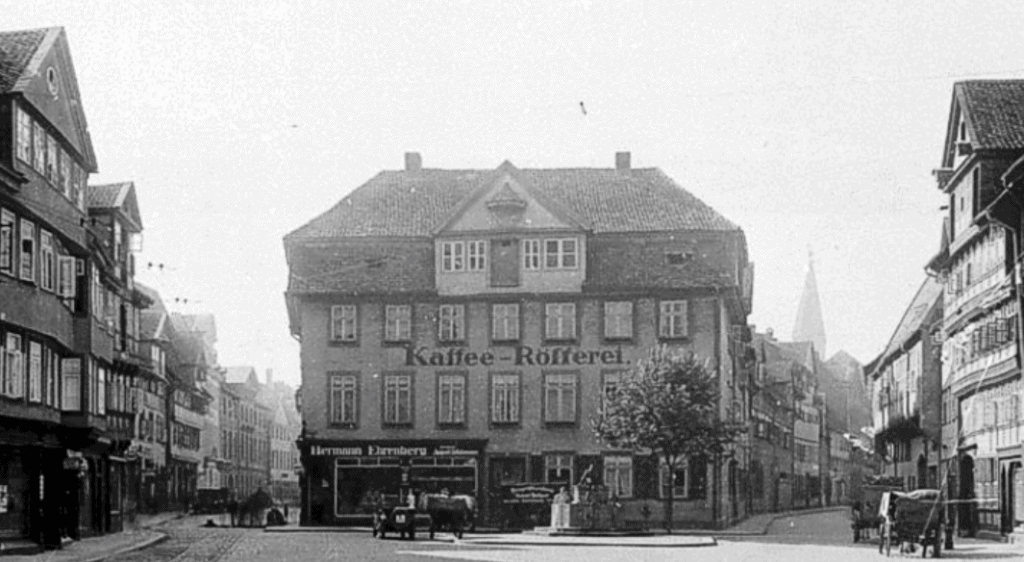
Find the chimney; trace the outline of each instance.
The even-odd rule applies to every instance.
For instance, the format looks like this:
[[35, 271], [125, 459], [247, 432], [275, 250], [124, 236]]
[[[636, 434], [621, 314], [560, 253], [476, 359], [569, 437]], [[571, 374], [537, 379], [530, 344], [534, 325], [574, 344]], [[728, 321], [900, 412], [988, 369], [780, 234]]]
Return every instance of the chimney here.
[[628, 170], [632, 167], [630, 162], [631, 156], [630, 152], [616, 152], [615, 157], [616, 170]]
[[419, 171], [422, 167], [422, 159], [420, 153], [416, 152], [405, 152], [405, 171]]
[[266, 383], [268, 386], [272, 386], [273, 382], [273, 369], [271, 368], [267, 368], [265, 372], [266, 374]]

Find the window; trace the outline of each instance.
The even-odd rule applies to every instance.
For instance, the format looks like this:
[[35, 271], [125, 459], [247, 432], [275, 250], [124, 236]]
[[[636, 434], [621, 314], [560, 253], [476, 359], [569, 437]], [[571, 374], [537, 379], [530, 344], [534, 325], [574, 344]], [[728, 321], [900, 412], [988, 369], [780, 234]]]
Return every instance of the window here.
[[510, 423], [519, 423], [520, 390], [519, 376], [514, 374], [499, 374], [491, 376], [491, 422], [499, 424]]
[[540, 241], [535, 239], [523, 240], [524, 269], [531, 270], [536, 270], [541, 268], [541, 250]]
[[687, 497], [690, 499], [706, 499], [707, 470], [707, 461], [705, 457], [701, 456], [697, 456], [689, 459], [688, 466], [688, 474], [689, 478], [687, 490]]
[[35, 282], [35, 228], [33, 223], [23, 218], [21, 222], [20, 275], [20, 279]]
[[15, 216], [10, 212], [6, 210], [0, 210], [0, 271], [13, 275], [14, 273], [14, 240], [16, 236], [15, 230], [16, 226]]
[[545, 240], [545, 267], [558, 269], [563, 268], [569, 269], [577, 267], [577, 239], [552, 239], [550, 240]]
[[465, 322], [464, 305], [441, 305], [439, 308], [439, 340], [444, 341], [461, 341], [465, 339]]
[[384, 380], [384, 424], [412, 424], [412, 377], [408, 375], [385, 375]]
[[29, 342], [29, 401], [34, 402], [42, 402], [42, 347], [40, 343], [36, 342]]
[[612, 339], [627, 339], [632, 337], [633, 333], [633, 302], [623, 301], [621, 302], [608, 302], [604, 303], [604, 332], [605, 338]]
[[687, 498], [687, 492], [688, 474], [685, 461], [678, 462], [676, 468], [671, 474], [666, 463], [662, 460], [659, 474], [661, 498], [667, 498], [669, 493], [669, 485], [673, 487], [672, 493], [674, 498], [679, 499], [683, 499]]
[[486, 241], [471, 241], [467, 243], [468, 254], [467, 265], [467, 271], [481, 271], [485, 270], [486, 260], [485, 256], [486, 250]]
[[545, 337], [549, 340], [568, 340], [575, 339], [576, 335], [576, 315], [574, 303], [548, 303], [545, 307]]
[[575, 374], [545, 374], [544, 378], [545, 390], [545, 423], [576, 423], [576, 392], [577, 378]]
[[41, 174], [45, 174], [46, 168], [46, 161], [47, 135], [41, 124], [37, 122], [33, 122], [33, 162], [35, 170]]
[[352, 425], [357, 424], [358, 388], [358, 382], [356, 374], [348, 374], [330, 373], [329, 377], [330, 381], [330, 420], [331, 424]]
[[32, 165], [32, 119], [20, 106], [17, 110], [17, 157], [27, 164]]
[[331, 341], [338, 341], [353, 342], [357, 340], [357, 309], [356, 305], [336, 305], [331, 307]]
[[59, 186], [58, 175], [59, 164], [57, 160], [57, 155], [58, 151], [57, 140], [52, 136], [47, 135], [47, 151], [46, 176], [52, 185]]
[[465, 270], [465, 262], [464, 253], [465, 247], [463, 242], [444, 242], [442, 245], [442, 271], [447, 272], [456, 272]]
[[83, 191], [83, 187], [86, 179], [87, 173], [76, 164], [73, 160], [70, 164], [71, 169], [71, 173], [69, 197], [79, 208], [83, 208], [83, 199], [81, 195]]
[[544, 456], [545, 462], [545, 482], [552, 483], [561, 483], [570, 484], [574, 483], [572, 465], [573, 458], [571, 454], [549, 454]]
[[622, 383], [623, 377], [623, 372], [610, 372], [603, 374], [602, 387], [602, 410], [605, 409], [609, 401], [619, 389]]
[[492, 340], [497, 341], [517, 341], [519, 338], [519, 304], [494, 304], [492, 307]]
[[51, 233], [41, 229], [40, 232], [40, 275], [41, 285], [44, 290], [50, 291], [54, 291], [55, 275], [55, 258], [53, 244], [53, 238]]
[[438, 424], [465, 424], [465, 409], [466, 377], [462, 375], [439, 375], [438, 380]]
[[617, 455], [604, 457], [604, 484], [607, 486], [609, 493], [621, 498], [630, 498], [633, 494], [633, 481], [632, 460], [632, 456], [621, 456]]
[[412, 309], [411, 305], [385, 305], [385, 340], [394, 342], [411, 340], [411, 319]]
[[60, 190], [65, 196], [70, 197], [72, 184], [71, 169], [71, 163], [69, 155], [65, 152], [61, 150], [60, 155]]
[[61, 362], [61, 368], [63, 385], [63, 411], [81, 411], [81, 360], [77, 358], [64, 358]]
[[60, 375], [59, 370], [59, 356], [54, 351], [47, 349], [47, 382], [45, 392], [45, 396], [46, 404], [55, 408], [60, 409], [61, 405], [59, 399], [59, 379]]
[[663, 338], [678, 338], [687, 336], [687, 301], [681, 300], [675, 301], [662, 301], [660, 305], [659, 328], [659, 336]]
[[24, 367], [22, 347], [22, 340], [20, 335], [8, 333], [6, 337], [6, 345], [2, 354], [4, 358], [2, 365], [2, 380], [0, 380], [0, 390], [5, 395], [12, 398], [19, 398], [24, 396]]
[[107, 406], [106, 401], [107, 371], [105, 367], [97, 367], [96, 370], [97, 374], [96, 379], [97, 384], [96, 401], [96, 413], [100, 415], [105, 415]]

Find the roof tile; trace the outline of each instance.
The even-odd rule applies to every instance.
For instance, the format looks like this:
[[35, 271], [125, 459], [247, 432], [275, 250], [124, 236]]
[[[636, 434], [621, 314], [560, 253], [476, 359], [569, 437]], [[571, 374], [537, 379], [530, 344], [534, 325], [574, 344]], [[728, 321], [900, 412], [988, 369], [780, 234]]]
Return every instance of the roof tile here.
[[977, 80], [957, 83], [954, 88], [963, 104], [973, 134], [972, 143], [976, 149], [1024, 149], [1024, 80]]
[[48, 32], [48, 29], [33, 29], [4, 32], [0, 32], [0, 95], [12, 90], [23, 73]]

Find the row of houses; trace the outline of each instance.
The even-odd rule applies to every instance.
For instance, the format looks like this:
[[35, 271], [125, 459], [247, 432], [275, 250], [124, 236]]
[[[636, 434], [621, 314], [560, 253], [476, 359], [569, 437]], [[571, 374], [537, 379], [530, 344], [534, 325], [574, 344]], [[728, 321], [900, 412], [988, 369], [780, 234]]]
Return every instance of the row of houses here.
[[1024, 531], [1024, 473], [1021, 469], [1024, 416], [1021, 412], [1021, 281], [1020, 262], [1024, 216], [1022, 212], [1024, 165], [1024, 80], [980, 80], [955, 83], [939, 167], [933, 171], [945, 203], [937, 254], [927, 257], [926, 276], [882, 354], [867, 368], [877, 449], [885, 454], [885, 474], [901, 478], [907, 488], [941, 488], [953, 502], [949, 510], [950, 526], [962, 535], [1004, 536]]
[[134, 182], [92, 185], [88, 177], [98, 171], [66, 34], [61, 27], [0, 33], [0, 546], [5, 552], [58, 546], [83, 537], [119, 531], [140, 511], [180, 508], [197, 502], [202, 488], [234, 487], [240, 495], [264, 485], [294, 497], [296, 484], [294, 438], [299, 432], [292, 391], [280, 383], [256, 381], [254, 369], [239, 380], [230, 380], [229, 371], [218, 366], [215, 350], [216, 332], [212, 316], [169, 314], [156, 292], [136, 282], [136, 257], [141, 248], [143, 225]]

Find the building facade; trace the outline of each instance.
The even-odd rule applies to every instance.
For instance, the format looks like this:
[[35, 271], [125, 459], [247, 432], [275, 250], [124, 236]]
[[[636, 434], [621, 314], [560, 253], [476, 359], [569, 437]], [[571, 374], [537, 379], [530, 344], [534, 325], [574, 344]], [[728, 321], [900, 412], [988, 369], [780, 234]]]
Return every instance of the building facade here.
[[221, 392], [226, 396], [225, 405], [230, 419], [226, 425], [231, 452], [230, 487], [233, 493], [240, 498], [247, 498], [259, 489], [270, 491], [270, 464], [271, 428], [273, 411], [268, 403], [260, 398], [264, 391], [254, 367], [249, 366], [227, 366], [225, 370], [225, 382]]
[[[373, 496], [443, 490], [478, 497], [483, 518], [495, 524], [538, 524], [512, 509], [503, 492], [518, 484], [570, 485], [586, 477], [609, 486], [622, 502], [624, 520], [661, 517], [662, 497], [672, 479], [649, 455], [610, 450], [595, 441], [589, 426], [605, 390], [659, 344], [690, 351], [706, 359], [721, 381], [721, 416], [746, 422], [748, 374], [733, 342], [743, 337], [752, 288], [743, 232], [669, 179], [660, 170], [631, 168], [628, 153], [619, 153], [612, 169], [519, 169], [507, 162], [492, 170], [423, 169], [419, 154], [409, 153], [404, 171], [383, 171], [333, 208], [284, 238], [291, 277], [286, 298], [293, 333], [302, 339], [302, 433], [300, 444], [304, 524], [339, 524], [370, 509]], [[717, 526], [745, 516], [749, 447], [738, 446], [730, 462], [695, 457], [674, 477], [679, 524]]]
[[139, 464], [139, 492], [140, 510], [149, 513], [157, 513], [167, 508], [169, 476], [167, 458], [169, 447], [167, 433], [169, 415], [167, 408], [169, 391], [167, 361], [171, 344], [171, 334], [173, 327], [168, 313], [159, 294], [155, 290], [137, 283], [135, 287], [147, 296], [151, 304], [141, 311], [140, 326], [140, 343], [144, 355], [150, 356], [152, 377], [137, 379], [136, 394], [137, 413], [136, 434], [131, 449]]

